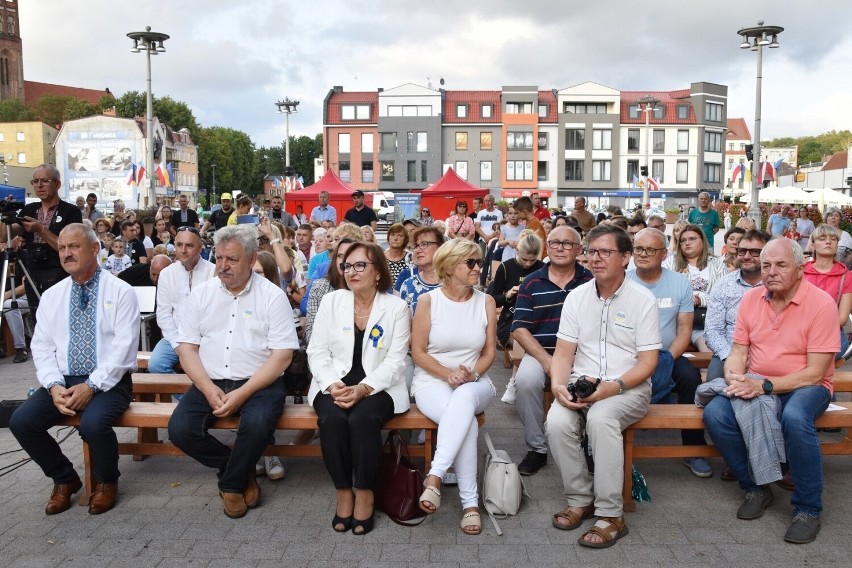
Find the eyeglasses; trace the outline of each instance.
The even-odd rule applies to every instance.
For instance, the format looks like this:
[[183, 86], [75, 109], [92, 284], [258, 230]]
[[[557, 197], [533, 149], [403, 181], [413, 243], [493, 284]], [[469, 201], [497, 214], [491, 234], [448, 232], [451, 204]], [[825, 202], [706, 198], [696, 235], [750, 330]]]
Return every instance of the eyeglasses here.
[[49, 178], [38, 178], [34, 179], [30, 180], [31, 185], [35, 186], [38, 185], [47, 185], [51, 183], [56, 180]]
[[466, 209], [467, 207], [467, 205], [458, 205], [457, 208], [462, 208]]
[[737, 256], [742, 257], [749, 255], [755, 258], [759, 258], [762, 249], [756, 248], [746, 249], [748, 248], [737, 248]]
[[580, 247], [580, 243], [575, 242], [565, 240], [567, 241], [548, 241], [547, 244], [549, 247], [555, 250], [572, 250], [577, 247]]
[[663, 248], [639, 247], [634, 247], [633, 250], [634, 254], [638, 256], [646, 256], [651, 257], [655, 256], [658, 252], [667, 250]]
[[196, 236], [200, 236], [200, 232], [195, 227], [187, 226], [183, 226], [178, 228], [176, 232], [178, 233], [186, 231], [188, 231], [196, 235]]
[[586, 255], [590, 260], [593, 256], [598, 255], [602, 259], [608, 259], [613, 252], [619, 252], [615, 249], [587, 249]]
[[420, 241], [419, 243], [415, 243], [411, 245], [411, 249], [414, 250], [419, 248], [421, 250], [426, 250], [429, 246], [434, 245], [438, 245], [439, 243], [435, 241]]
[[473, 270], [474, 266], [479, 266], [477, 267], [482, 268], [484, 264], [484, 260], [481, 258], [474, 259], [473, 258], [462, 261], [467, 267], [468, 269]]
[[351, 270], [358, 273], [365, 272], [367, 265], [374, 264], [370, 262], [360, 261], [353, 263], [342, 263], [338, 266], [341, 272], [345, 274]]
[[686, 237], [679, 239], [679, 243], [682, 244], [692, 243], [700, 240], [700, 238], [698, 237]]

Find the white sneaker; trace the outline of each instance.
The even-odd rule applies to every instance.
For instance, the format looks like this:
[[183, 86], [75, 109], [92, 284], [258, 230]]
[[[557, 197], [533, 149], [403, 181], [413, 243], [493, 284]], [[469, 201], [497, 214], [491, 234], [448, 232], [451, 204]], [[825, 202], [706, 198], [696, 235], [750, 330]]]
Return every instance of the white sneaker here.
[[509, 382], [503, 395], [501, 399], [502, 402], [507, 404], [514, 405], [516, 404], [516, 384], [515, 379], [516, 378], [512, 377]]
[[285, 474], [284, 468], [277, 456], [268, 456], [263, 458], [265, 465], [266, 474], [268, 479], [273, 480], [279, 480], [284, 478]]
[[265, 461], [264, 457], [261, 457], [259, 461], [257, 462], [255, 470], [256, 476], [262, 476], [266, 475], [266, 472]]

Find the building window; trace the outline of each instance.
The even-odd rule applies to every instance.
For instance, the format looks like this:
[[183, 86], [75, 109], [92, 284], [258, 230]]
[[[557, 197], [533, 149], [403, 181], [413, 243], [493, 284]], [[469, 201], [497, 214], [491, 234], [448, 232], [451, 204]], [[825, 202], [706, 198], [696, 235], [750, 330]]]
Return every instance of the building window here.
[[719, 183], [721, 179], [721, 164], [704, 164], [704, 182], [713, 183]]
[[664, 160], [653, 160], [652, 165], [651, 176], [655, 179], [660, 183], [664, 183]]
[[565, 181], [583, 181], [583, 174], [584, 160], [565, 160]]
[[349, 161], [339, 161], [339, 175], [342, 181], [347, 182], [351, 182], [351, 167]]
[[653, 129], [653, 153], [663, 153], [665, 149], [665, 131], [661, 129]]
[[628, 137], [627, 142], [628, 152], [638, 152], [640, 145], [640, 133], [639, 129], [628, 129]]
[[688, 105], [677, 105], [677, 119], [685, 120], [689, 118], [689, 109]]
[[639, 172], [639, 164], [638, 160], [627, 160], [627, 171], [626, 180], [628, 184], [634, 183], [634, 180], [638, 178]]
[[406, 136], [407, 144], [406, 149], [408, 153], [414, 153], [416, 147], [415, 136], [414, 132], [409, 131]]
[[467, 113], [468, 107], [466, 104], [457, 104], [456, 107], [456, 114], [458, 118], [465, 118], [467, 117]]
[[455, 161], [455, 170], [459, 177], [467, 181], [468, 175], [468, 171], [467, 167], [468, 165], [467, 161]]
[[685, 153], [689, 151], [689, 132], [686, 130], [677, 130], [677, 153]]
[[492, 181], [492, 161], [481, 161], [480, 164], [480, 181]]
[[592, 170], [592, 181], [611, 181], [611, 161], [607, 160], [596, 160], [592, 162], [593, 169]]
[[543, 160], [539, 160], [537, 166], [537, 180], [541, 182], [543, 181], [547, 181], [548, 177], [547, 176], [547, 168], [548, 162]]
[[593, 131], [593, 150], [611, 150], [612, 148], [611, 140], [612, 132], [610, 129], [597, 129]]
[[505, 112], [508, 114], [532, 114], [532, 102], [525, 103], [511, 102], [507, 102]]
[[653, 119], [661, 119], [665, 118], [666, 106], [663, 104], [658, 103], [653, 109]]
[[480, 150], [492, 150], [492, 132], [480, 132]]
[[370, 105], [341, 105], [341, 120], [370, 120]]
[[428, 165], [428, 161], [422, 159], [420, 163], [421, 167], [421, 182], [426, 182], [427, 180]]
[[363, 183], [374, 183], [374, 178], [373, 161], [362, 161], [361, 166], [361, 177]]
[[22, 153], [18, 153], [17, 157], [17, 161], [19, 164], [23, 164], [27, 161], [26, 157], [26, 153], [20, 152]]
[[586, 103], [565, 103], [563, 106], [563, 112], [570, 114], [606, 114], [606, 104]]
[[351, 137], [349, 133], [342, 133], [338, 135], [338, 154], [349, 154], [351, 151]]
[[548, 132], [538, 132], [538, 150], [548, 150]]
[[533, 150], [533, 132], [507, 132], [507, 142], [506, 144], [507, 150]]
[[4, 133], [0, 132], [0, 142], [4, 142], [5, 141], [5, 137]]
[[408, 117], [421, 116], [427, 117], [432, 116], [432, 107], [429, 105], [389, 105], [387, 108], [387, 117], [400, 117], [404, 116]]
[[688, 161], [684, 160], [678, 160], [676, 166], [676, 183], [688, 183]]
[[10, 16], [9, 16], [7, 20], [7, 28], [9, 35], [16, 35], [16, 28], [15, 21], [14, 17]]
[[372, 133], [361, 133], [361, 152], [365, 154], [372, 154], [374, 151], [374, 139]]
[[736, 148], [734, 148], [735, 144], [733, 143], [729, 143], [728, 146], [728, 150], [732, 151]]
[[719, 103], [709, 102], [705, 102], [705, 120], [712, 122], [722, 122], [722, 113], [723, 105]]
[[381, 138], [381, 152], [388, 153], [397, 151], [397, 133], [393, 132], [385, 132], [380, 134]]
[[468, 132], [455, 132], [455, 150], [468, 150]]
[[631, 118], [639, 118], [640, 114], [640, 109], [638, 104], [632, 104], [628, 105], [628, 117]]
[[416, 150], [418, 153], [427, 152], [428, 144], [428, 139], [427, 132], [417, 132], [416, 137]]
[[412, 160], [407, 161], [407, 182], [416, 182], [416, 161]]
[[548, 114], [548, 105], [544, 104], [539, 104], [538, 110], [538, 114], [539, 118], [547, 118]]
[[507, 181], [532, 181], [533, 177], [532, 161], [514, 160], [509, 160], [507, 163]]
[[16, 137], [17, 141], [21, 142], [24, 141], [25, 141], [25, 133], [23, 132], [17, 132]]
[[484, 118], [492, 118], [493, 110], [493, 105], [488, 104], [485, 104], [481, 105], [481, 117]]
[[381, 181], [388, 181], [392, 182], [395, 181], [395, 169], [393, 161], [381, 161]]
[[722, 133], [718, 132], [705, 131], [705, 144], [704, 151], [709, 152], [715, 152], [717, 153], [722, 151]]
[[582, 129], [566, 129], [565, 133], [566, 139], [566, 143], [565, 148], [569, 150], [580, 150], [585, 149], [584, 138], [585, 131]]

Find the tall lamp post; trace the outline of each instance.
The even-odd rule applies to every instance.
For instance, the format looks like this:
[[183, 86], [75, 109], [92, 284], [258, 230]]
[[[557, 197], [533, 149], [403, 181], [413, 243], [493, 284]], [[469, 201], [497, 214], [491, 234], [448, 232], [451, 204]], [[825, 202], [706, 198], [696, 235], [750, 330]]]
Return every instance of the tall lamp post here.
[[651, 176], [651, 166], [649, 154], [650, 153], [651, 139], [650, 124], [649, 120], [651, 111], [653, 112], [660, 100], [650, 95], [647, 95], [637, 100], [637, 103], [644, 105], [646, 142], [645, 149], [645, 169], [642, 199], [641, 207], [649, 211], [650, 207], [649, 185], [648, 181]]
[[212, 194], [213, 200], [210, 205], [211, 209], [216, 203], [216, 179], [215, 174], [216, 168], [216, 164], [211, 164], [212, 174]]
[[[289, 118], [290, 114], [297, 112], [297, 108], [300, 103], [298, 100], [290, 100], [287, 96], [283, 101], [279, 101], [274, 104], [278, 107], [278, 113], [285, 115], [285, 177], [292, 180], [295, 176], [290, 163], [290, 148], [289, 125]], [[285, 182], [284, 195], [284, 200], [286, 200], [286, 184]]]
[[[784, 31], [784, 27], [764, 25], [762, 19], [757, 26], [740, 29], [737, 33], [742, 37], [741, 49], [749, 49], [757, 52], [756, 93], [756, 103], [752, 167], [751, 165], [753, 186], [752, 186], [749, 212], [749, 216], [754, 219], [757, 227], [761, 226], [760, 210], [758, 206], [759, 188], [758, 176], [760, 165], [761, 145], [760, 141], [761, 121], [762, 71], [762, 47], [776, 48], [780, 47], [776, 37]], [[756, 160], [758, 167], [754, 168]]]
[[147, 72], [147, 99], [146, 110], [147, 132], [147, 153], [149, 184], [147, 200], [147, 207], [156, 204], [154, 156], [153, 113], [153, 104], [151, 80], [151, 56], [166, 52], [163, 43], [171, 37], [165, 33], [151, 32], [151, 27], [147, 26], [145, 32], [133, 32], [126, 34], [133, 42], [132, 53], [146, 52]]

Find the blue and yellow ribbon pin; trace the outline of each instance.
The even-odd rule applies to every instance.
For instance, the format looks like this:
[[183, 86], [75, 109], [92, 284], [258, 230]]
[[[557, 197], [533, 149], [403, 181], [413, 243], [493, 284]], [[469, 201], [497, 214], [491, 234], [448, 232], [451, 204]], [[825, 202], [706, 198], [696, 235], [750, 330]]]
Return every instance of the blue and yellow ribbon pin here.
[[383, 348], [382, 339], [384, 331], [382, 327], [377, 324], [374, 325], [369, 334], [369, 340], [371, 340], [374, 348]]

